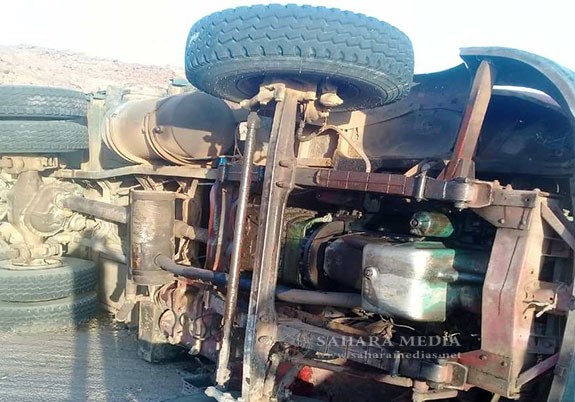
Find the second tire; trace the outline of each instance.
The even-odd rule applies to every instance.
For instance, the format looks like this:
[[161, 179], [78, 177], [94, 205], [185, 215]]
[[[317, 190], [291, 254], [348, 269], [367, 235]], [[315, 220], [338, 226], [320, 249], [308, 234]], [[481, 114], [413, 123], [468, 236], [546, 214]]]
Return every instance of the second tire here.
[[44, 302], [20, 303], [10, 303], [0, 302], [0, 332], [5, 331], [34, 333], [55, 330], [60, 330], [61, 328], [72, 327], [85, 322], [92, 318], [96, 314], [98, 307], [97, 297], [95, 293], [82, 294], [82, 295]]
[[17, 153], [58, 153], [88, 149], [88, 132], [86, 126], [72, 121], [60, 121], [50, 120], [46, 121], [32, 120], [0, 120], [0, 153], [4, 154]]
[[29, 302], [46, 301], [68, 297], [94, 290], [97, 285], [97, 269], [93, 261], [69, 257], [63, 257], [61, 266], [52, 268], [31, 269], [27, 270], [12, 266], [8, 260], [0, 261], [0, 301], [9, 302]]

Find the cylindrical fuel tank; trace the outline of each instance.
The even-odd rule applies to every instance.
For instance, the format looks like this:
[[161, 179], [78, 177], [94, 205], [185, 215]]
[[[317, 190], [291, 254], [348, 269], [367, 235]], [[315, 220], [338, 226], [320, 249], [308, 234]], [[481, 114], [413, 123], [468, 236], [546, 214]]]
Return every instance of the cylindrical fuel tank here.
[[195, 160], [210, 159], [226, 154], [233, 147], [236, 122], [230, 107], [222, 100], [201, 92], [191, 92], [168, 97], [129, 101], [118, 106], [107, 116], [106, 127], [103, 137], [106, 145], [123, 159], [140, 164], [153, 164], [162, 161], [183, 165]]

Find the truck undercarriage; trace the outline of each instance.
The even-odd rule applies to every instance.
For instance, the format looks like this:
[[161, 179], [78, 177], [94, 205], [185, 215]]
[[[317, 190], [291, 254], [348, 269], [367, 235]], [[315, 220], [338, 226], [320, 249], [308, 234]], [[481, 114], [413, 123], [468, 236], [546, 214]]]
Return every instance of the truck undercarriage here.
[[[228, 390], [241, 390], [242, 401], [288, 400], [300, 394], [328, 400], [350, 400], [359, 387], [366, 392], [362, 400], [431, 400], [496, 401], [502, 399], [569, 401], [565, 383], [570, 375], [573, 345], [573, 257], [575, 230], [572, 223], [575, 95], [574, 74], [543, 58], [512, 49], [474, 48], [461, 50], [465, 64], [445, 72], [415, 76], [408, 95], [403, 89], [370, 103], [360, 96], [372, 84], [349, 84], [342, 68], [327, 80], [319, 73], [287, 74], [269, 65], [257, 81], [243, 77], [232, 91], [219, 79], [225, 101], [199, 78], [204, 74], [193, 69], [195, 53], [188, 55], [190, 81], [207, 93], [173, 88], [178, 94], [158, 99], [113, 90], [90, 97], [87, 116], [88, 150], [69, 152], [1, 152], [3, 223], [0, 227], [6, 275], [54, 270], [89, 259], [99, 262], [101, 300], [120, 322], [138, 322], [141, 357], [156, 363], [184, 350], [215, 362], [208, 376], [214, 383], [205, 392], [220, 401], [238, 400]], [[0, 317], [0, 324], [16, 330], [34, 328], [34, 322], [22, 327]], [[208, 28], [191, 30], [188, 48]], [[16, 300], [3, 298], [5, 311], [13, 311]], [[225, 95], [243, 91], [250, 96]], [[219, 64], [209, 70], [217, 76]]]

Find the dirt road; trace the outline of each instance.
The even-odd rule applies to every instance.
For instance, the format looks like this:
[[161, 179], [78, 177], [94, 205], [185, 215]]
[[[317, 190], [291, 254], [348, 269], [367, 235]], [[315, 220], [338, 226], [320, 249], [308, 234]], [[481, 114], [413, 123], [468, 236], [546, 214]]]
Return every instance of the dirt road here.
[[109, 318], [105, 317], [93, 321], [77, 330], [70, 330], [39, 335], [30, 335], [0, 334], [0, 402], [45, 402], [76, 401], [111, 402], [130, 401], [134, 402], [165, 401], [181, 394], [182, 381], [178, 372], [190, 365], [190, 361], [156, 365], [148, 364], [137, 357], [136, 332], [114, 323]]

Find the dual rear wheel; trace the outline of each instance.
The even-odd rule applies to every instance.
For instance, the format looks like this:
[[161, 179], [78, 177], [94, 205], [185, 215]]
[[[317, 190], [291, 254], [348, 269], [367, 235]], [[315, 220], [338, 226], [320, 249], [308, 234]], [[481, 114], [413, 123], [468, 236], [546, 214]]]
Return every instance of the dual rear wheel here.
[[62, 264], [45, 267], [23, 267], [12, 265], [8, 260], [0, 261], [0, 331], [38, 331], [53, 330], [77, 325], [90, 319], [95, 315], [97, 308], [97, 297], [95, 292], [97, 285], [97, 269], [95, 263], [91, 261], [69, 257], [62, 257]]
[[[23, 332], [40, 332], [74, 326], [90, 319], [97, 311], [97, 296], [95, 291], [97, 284], [97, 269], [93, 262], [76, 258], [62, 257], [61, 264], [38, 267], [25, 267], [12, 265], [9, 260], [0, 261], [0, 332], [10, 331]], [[88, 136], [86, 123], [88, 99], [86, 95], [78, 91], [66, 89], [31, 86], [3, 85], [0, 89], [0, 155], [41, 154], [55, 154], [88, 149]], [[1, 220], [6, 214], [2, 213]]]

